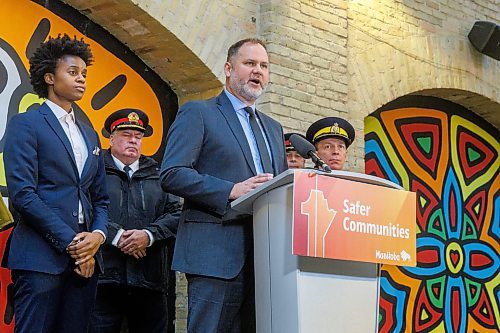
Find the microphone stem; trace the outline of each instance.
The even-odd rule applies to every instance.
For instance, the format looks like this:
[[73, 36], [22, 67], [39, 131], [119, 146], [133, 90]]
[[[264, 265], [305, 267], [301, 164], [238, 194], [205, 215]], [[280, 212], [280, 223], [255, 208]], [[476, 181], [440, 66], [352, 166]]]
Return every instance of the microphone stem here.
[[315, 165], [318, 169], [322, 168], [321, 169], [326, 172], [330, 172], [333, 170], [320, 158], [315, 153], [311, 153], [310, 156], [315, 164]]

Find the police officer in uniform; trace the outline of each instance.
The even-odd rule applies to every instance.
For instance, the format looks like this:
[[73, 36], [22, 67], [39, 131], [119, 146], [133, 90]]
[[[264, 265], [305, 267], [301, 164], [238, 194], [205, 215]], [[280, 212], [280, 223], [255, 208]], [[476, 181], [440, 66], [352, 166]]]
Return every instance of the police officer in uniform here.
[[305, 168], [305, 159], [296, 151], [295, 147], [291, 144], [290, 140], [290, 136], [293, 134], [300, 135], [298, 136], [304, 137], [304, 136], [298, 133], [287, 133], [285, 134], [284, 135], [285, 141], [285, 145], [287, 160], [288, 167], [289, 169], [300, 168]]
[[119, 333], [126, 318], [129, 333], [165, 333], [168, 326], [167, 309], [168, 255], [167, 242], [172, 241], [176, 232], [181, 208], [179, 198], [162, 190], [159, 178], [159, 164], [153, 159], [141, 154], [143, 137], [151, 136], [152, 130], [147, 115], [142, 111], [134, 109], [123, 109], [113, 113], [106, 119], [103, 134], [110, 138], [110, 149], [104, 152], [107, 188], [110, 198], [108, 232], [108, 237], [103, 247], [104, 273], [99, 276], [96, 302], [91, 319], [90, 333]]
[[318, 155], [332, 170], [342, 170], [347, 159], [347, 150], [354, 140], [355, 136], [355, 132], [353, 127], [347, 120], [337, 117], [326, 117], [315, 122], [307, 129], [306, 136], [307, 140], [314, 144]]

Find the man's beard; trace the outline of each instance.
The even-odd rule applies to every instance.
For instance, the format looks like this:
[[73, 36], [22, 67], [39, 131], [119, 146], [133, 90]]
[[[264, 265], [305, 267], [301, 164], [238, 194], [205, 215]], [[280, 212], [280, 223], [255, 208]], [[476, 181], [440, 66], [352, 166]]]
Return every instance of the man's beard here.
[[229, 79], [230, 88], [238, 95], [242, 97], [248, 101], [254, 101], [258, 99], [262, 94], [266, 90], [267, 84], [262, 87], [257, 89], [253, 89], [249, 86], [245, 80], [235, 76], [231, 76]]

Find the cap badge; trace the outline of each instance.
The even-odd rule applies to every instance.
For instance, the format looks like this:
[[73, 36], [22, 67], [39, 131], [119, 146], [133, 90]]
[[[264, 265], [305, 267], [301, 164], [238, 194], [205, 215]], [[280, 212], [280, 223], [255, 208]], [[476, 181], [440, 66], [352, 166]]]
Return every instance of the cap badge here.
[[132, 112], [128, 114], [128, 120], [131, 122], [138, 123], [139, 119], [139, 117], [137, 113], [136, 112]]
[[331, 133], [336, 134], [340, 134], [340, 128], [338, 124], [339, 123], [334, 123], [334, 124], [331, 128]]

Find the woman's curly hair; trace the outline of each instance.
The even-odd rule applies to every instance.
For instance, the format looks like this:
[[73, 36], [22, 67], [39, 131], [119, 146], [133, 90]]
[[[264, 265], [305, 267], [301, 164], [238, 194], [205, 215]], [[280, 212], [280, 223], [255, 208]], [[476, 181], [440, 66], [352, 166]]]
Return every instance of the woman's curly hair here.
[[79, 57], [85, 62], [87, 66], [91, 65], [93, 60], [93, 56], [89, 46], [82, 39], [77, 41], [76, 36], [73, 39], [66, 34], [62, 36], [60, 34], [55, 38], [50, 37], [47, 41], [41, 44], [35, 51], [29, 61], [30, 67], [30, 80], [34, 90], [41, 98], [48, 98], [48, 87], [43, 76], [47, 73], [55, 73], [56, 67], [59, 60], [66, 55], [70, 55]]

